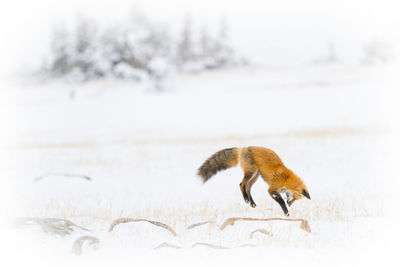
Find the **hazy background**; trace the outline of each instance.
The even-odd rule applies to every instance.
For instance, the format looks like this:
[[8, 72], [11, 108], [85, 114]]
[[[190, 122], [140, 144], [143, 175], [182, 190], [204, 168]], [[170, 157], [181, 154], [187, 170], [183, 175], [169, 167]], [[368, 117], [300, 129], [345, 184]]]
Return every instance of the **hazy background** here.
[[56, 23], [72, 23], [80, 15], [92, 18], [99, 24], [107, 25], [123, 19], [133, 9], [140, 9], [152, 19], [170, 24], [172, 28], [178, 28], [187, 15], [192, 17], [194, 25], [203, 25], [212, 28], [222, 19], [226, 21], [235, 47], [253, 62], [270, 66], [298, 66], [321, 60], [329, 54], [329, 44], [334, 44], [338, 60], [345, 63], [359, 62], [363, 56], [362, 46], [376, 38], [392, 49], [398, 49], [399, 35], [396, 27], [399, 21], [396, 1], [261, 1], [179, 1], [80, 1], [16, 1], [2, 5], [2, 47], [3, 63], [8, 64], [7, 71], [16, 68], [30, 70], [40, 64], [48, 46], [52, 26]]

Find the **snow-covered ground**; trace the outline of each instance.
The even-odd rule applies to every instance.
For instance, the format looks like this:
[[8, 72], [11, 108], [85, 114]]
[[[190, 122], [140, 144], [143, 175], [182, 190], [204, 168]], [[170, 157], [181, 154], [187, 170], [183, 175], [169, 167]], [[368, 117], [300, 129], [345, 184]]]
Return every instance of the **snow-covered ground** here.
[[[150, 92], [147, 86], [113, 81], [100, 81], [82, 85], [23, 83], [2, 86], [0, 123], [4, 126], [0, 138], [1, 176], [5, 185], [2, 196], [4, 207], [3, 214], [8, 222], [20, 217], [57, 218], [66, 219], [90, 230], [75, 229], [71, 234], [63, 237], [49, 234], [36, 227], [15, 227], [7, 230], [9, 255], [17, 263], [43, 262], [70, 265], [79, 263], [161, 265], [267, 265], [279, 263], [285, 265], [353, 265], [357, 263], [376, 263], [391, 252], [391, 241], [395, 222], [386, 218], [394, 213], [387, 204], [395, 187], [392, 163], [396, 161], [393, 141], [396, 136], [397, 100], [392, 91], [397, 85], [390, 75], [394, 69], [387, 67], [326, 65], [305, 68], [274, 70], [252, 67], [193, 75], [175, 75], [168, 81], [165, 92]], [[238, 222], [221, 231], [217, 228], [229, 217], [249, 217], [260, 218], [283, 217], [282, 211], [268, 195], [266, 184], [260, 179], [253, 188], [253, 197], [258, 206], [254, 209], [244, 203], [239, 189], [242, 173], [238, 167], [218, 174], [203, 186], [195, 175], [198, 167], [211, 154], [223, 148], [249, 145], [265, 146], [276, 151], [287, 166], [300, 176], [308, 187], [312, 200], [300, 200], [290, 208], [291, 218], [307, 219], [311, 228], [311, 234], [299, 228], [300, 222]], [[73, 241], [83, 235], [92, 235], [100, 240], [97, 250], [85, 249], [81, 257], [71, 256]], [[177, 236], [146, 222], [119, 224], [112, 232], [108, 232], [111, 223], [121, 216], [159, 221], [169, 225], [177, 232]], [[182, 248], [153, 249], [165, 241]], [[215, 222], [188, 230], [188, 225], [204, 221]], [[200, 245], [190, 248], [197, 243], [207, 243], [229, 249], [216, 249]], [[258, 232], [250, 235], [256, 229], [265, 229], [268, 234]], [[73, 175], [88, 175], [91, 181]]]

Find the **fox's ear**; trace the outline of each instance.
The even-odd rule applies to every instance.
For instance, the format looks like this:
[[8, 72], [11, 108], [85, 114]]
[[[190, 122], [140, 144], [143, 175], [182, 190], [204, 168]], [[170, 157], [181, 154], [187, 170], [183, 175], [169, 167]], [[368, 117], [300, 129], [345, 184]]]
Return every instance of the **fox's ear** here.
[[309, 199], [311, 199], [309, 194], [307, 190], [303, 190], [302, 193], [302, 195]]

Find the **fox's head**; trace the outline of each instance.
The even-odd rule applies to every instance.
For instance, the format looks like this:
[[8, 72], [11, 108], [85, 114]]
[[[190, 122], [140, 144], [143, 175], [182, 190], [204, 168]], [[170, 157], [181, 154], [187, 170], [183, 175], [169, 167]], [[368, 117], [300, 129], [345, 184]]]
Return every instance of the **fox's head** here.
[[286, 180], [283, 187], [280, 189], [278, 191], [285, 200], [288, 206], [291, 206], [294, 202], [295, 201], [304, 197], [311, 199], [307, 189], [305, 185], [301, 179], [297, 176], [294, 173], [290, 172], [289, 176]]

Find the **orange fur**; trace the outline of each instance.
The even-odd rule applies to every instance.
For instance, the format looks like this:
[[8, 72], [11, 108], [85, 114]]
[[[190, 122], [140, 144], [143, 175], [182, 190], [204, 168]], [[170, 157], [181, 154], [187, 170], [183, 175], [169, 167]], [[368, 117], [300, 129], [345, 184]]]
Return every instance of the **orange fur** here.
[[[217, 157], [213, 155], [207, 162], [211, 162], [215, 165], [224, 164], [225, 167], [220, 169], [225, 169], [240, 164], [240, 165], [244, 172], [244, 177], [240, 185], [240, 189], [243, 195], [245, 202], [249, 202], [252, 207], [256, 206], [250, 192], [252, 186], [257, 180], [260, 175], [269, 186], [268, 192], [271, 196], [282, 208], [286, 215], [289, 215], [286, 205], [290, 206], [294, 201], [305, 197], [310, 198], [307, 188], [301, 179], [285, 166], [277, 154], [272, 150], [262, 147], [256, 147], [252, 146], [250, 147], [230, 149], [232, 157], [224, 161], [223, 158], [218, 162], [212, 159]], [[205, 182], [218, 171], [215, 171], [204, 180]], [[284, 201], [281, 194], [285, 194], [287, 198], [286, 203]], [[222, 152], [218, 152], [214, 155], [218, 155]], [[207, 163], [202, 165], [207, 167]], [[216, 170], [216, 166], [213, 166]]]
[[302, 198], [304, 196], [302, 193], [304, 189], [308, 195], [308, 191], [305, 185], [301, 179], [284, 165], [282, 161], [277, 154], [273, 151], [269, 149], [262, 147], [248, 147], [247, 149], [250, 151], [254, 164], [257, 168], [265, 182], [269, 185], [269, 193], [273, 192], [278, 191], [284, 188], [291, 191], [295, 200]]

